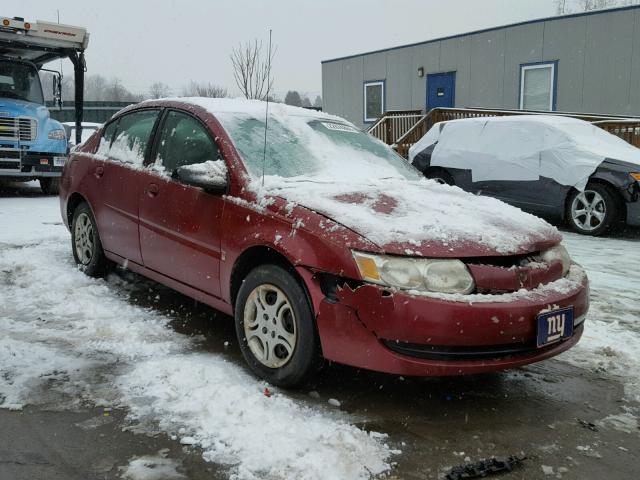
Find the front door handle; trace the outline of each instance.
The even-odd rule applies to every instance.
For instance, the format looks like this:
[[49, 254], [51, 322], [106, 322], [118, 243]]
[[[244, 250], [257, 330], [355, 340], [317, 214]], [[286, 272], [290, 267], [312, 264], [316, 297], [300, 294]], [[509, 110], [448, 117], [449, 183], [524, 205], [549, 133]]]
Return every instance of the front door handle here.
[[104, 169], [102, 166], [98, 166], [95, 171], [95, 176], [98, 178], [102, 177], [104, 174]]
[[153, 183], [152, 183], [150, 184], [149, 184], [146, 190], [146, 192], [149, 197], [153, 197], [157, 196], [159, 192], [159, 188], [157, 184]]

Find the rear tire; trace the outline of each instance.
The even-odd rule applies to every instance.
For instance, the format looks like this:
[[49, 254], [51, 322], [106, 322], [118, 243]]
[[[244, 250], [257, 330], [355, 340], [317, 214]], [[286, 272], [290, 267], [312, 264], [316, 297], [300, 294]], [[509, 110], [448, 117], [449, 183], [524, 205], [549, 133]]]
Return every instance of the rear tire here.
[[306, 383], [316, 372], [321, 363], [319, 339], [316, 330], [314, 315], [307, 295], [301, 284], [288, 271], [277, 265], [267, 264], [258, 267], [251, 271], [244, 280], [238, 294], [235, 305], [235, 322], [237, 336], [242, 353], [247, 363], [254, 374], [274, 385], [286, 388], [298, 387]]
[[60, 179], [53, 177], [51, 178], [43, 178], [39, 179], [40, 186], [43, 193], [47, 195], [59, 195], [59, 185]]
[[431, 168], [424, 172], [425, 177], [436, 181], [441, 184], [451, 185], [455, 185], [455, 182], [453, 176], [443, 169], [439, 168]]
[[596, 183], [589, 183], [583, 192], [573, 191], [568, 197], [566, 209], [566, 218], [569, 225], [575, 232], [585, 235], [599, 236], [608, 232], [617, 222], [620, 217], [621, 212], [619, 203], [615, 193], [612, 189], [604, 185]]
[[96, 222], [89, 206], [86, 202], [81, 202], [74, 211], [71, 225], [72, 247], [73, 255], [75, 261], [83, 272], [89, 276], [94, 277], [100, 277], [104, 275], [108, 269], [110, 263], [105, 256], [101, 243]]

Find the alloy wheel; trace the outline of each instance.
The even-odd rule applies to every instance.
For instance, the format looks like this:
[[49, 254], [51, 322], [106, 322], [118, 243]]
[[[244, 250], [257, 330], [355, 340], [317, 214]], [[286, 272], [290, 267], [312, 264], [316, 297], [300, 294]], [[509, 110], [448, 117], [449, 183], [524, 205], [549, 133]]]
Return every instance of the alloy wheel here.
[[598, 192], [591, 190], [586, 190], [574, 198], [571, 207], [571, 213], [572, 219], [577, 227], [585, 231], [592, 231], [601, 226], [605, 219], [607, 212], [605, 199]]

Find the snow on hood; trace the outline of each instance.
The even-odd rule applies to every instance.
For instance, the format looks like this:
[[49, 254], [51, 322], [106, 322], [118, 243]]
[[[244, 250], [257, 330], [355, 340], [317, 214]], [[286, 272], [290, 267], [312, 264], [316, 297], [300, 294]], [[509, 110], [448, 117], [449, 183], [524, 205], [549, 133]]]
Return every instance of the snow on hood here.
[[28, 116], [36, 118], [39, 121], [43, 121], [49, 118], [49, 111], [44, 105], [17, 99], [0, 97], [0, 111], [6, 112], [10, 116]]
[[[278, 196], [323, 214], [366, 238], [389, 253], [405, 255], [458, 255], [469, 256], [525, 253], [559, 242], [561, 238], [556, 229], [542, 220], [494, 199], [479, 197], [424, 179], [421, 174], [383, 143], [360, 131], [346, 120], [319, 112], [278, 104], [270, 105], [266, 155], [264, 139], [266, 102], [244, 100], [188, 98], [178, 100], [205, 108], [220, 120], [239, 152], [252, 179], [249, 188], [256, 190], [260, 201], [271, 195]], [[260, 177], [262, 172], [266, 172], [264, 188]]]
[[258, 187], [258, 196], [275, 195], [323, 214], [368, 239], [389, 253], [403, 255], [428, 255], [437, 250], [450, 252], [451, 256], [504, 255], [532, 252], [559, 242], [561, 237], [557, 229], [543, 220], [493, 198], [472, 195], [458, 188], [439, 184], [430, 180], [409, 181], [393, 179], [356, 183], [318, 183], [306, 178], [286, 179], [275, 177], [265, 177], [265, 187]]

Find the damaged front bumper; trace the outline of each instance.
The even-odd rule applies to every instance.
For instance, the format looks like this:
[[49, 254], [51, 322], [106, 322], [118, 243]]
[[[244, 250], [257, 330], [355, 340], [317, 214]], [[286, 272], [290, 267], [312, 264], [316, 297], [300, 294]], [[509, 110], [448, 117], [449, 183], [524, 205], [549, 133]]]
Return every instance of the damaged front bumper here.
[[[472, 295], [447, 298], [446, 295], [418, 295], [394, 291], [370, 283], [351, 288], [347, 284], [339, 285], [334, 295], [324, 295], [318, 277], [307, 271], [300, 271], [308, 286], [314, 303], [323, 354], [326, 359], [351, 366], [401, 375], [436, 376], [471, 374], [511, 368], [543, 360], [561, 353], [577, 343], [582, 334], [583, 324], [588, 308], [588, 281], [581, 268], [574, 264], [568, 277], [530, 291], [522, 291], [500, 295]], [[574, 310], [574, 332], [572, 336], [552, 345], [540, 348], [536, 347], [537, 317], [542, 311], [570, 307]]]

